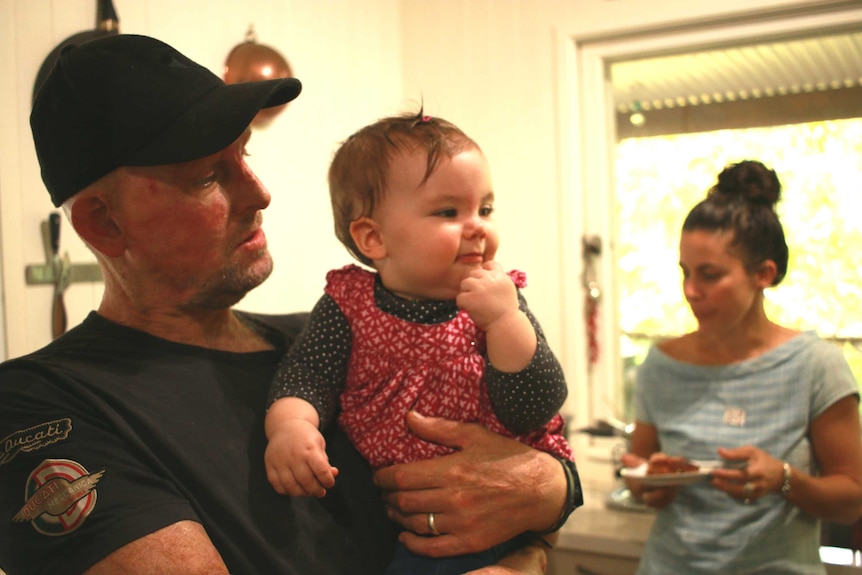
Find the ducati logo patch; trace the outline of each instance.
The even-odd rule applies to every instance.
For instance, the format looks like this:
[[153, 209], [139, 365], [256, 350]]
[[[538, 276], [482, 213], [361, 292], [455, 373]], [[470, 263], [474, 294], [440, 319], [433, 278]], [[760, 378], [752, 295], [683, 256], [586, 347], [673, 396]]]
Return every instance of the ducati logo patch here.
[[57, 442], [67, 439], [72, 429], [72, 421], [69, 417], [43, 423], [26, 429], [14, 432], [0, 440], [0, 465], [10, 462], [21, 451], [32, 452]]
[[104, 469], [91, 474], [81, 465], [74, 461], [63, 459], [45, 459], [29, 476], [25, 491], [25, 504], [11, 520], [20, 523], [29, 521], [37, 531], [45, 535], [54, 536], [64, 535], [80, 527], [95, 507], [97, 495], [95, 488], [105, 473]]

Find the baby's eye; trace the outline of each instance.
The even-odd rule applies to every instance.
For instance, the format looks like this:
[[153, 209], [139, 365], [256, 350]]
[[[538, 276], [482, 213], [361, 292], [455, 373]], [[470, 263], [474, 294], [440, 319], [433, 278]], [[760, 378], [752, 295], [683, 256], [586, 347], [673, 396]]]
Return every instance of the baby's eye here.
[[486, 207], [482, 207], [479, 211], [480, 216], [486, 217], [491, 215], [494, 211], [494, 210], [493, 206], [484, 206]]
[[434, 214], [440, 217], [452, 218], [457, 215], [457, 211], [451, 207], [450, 209], [439, 210]]

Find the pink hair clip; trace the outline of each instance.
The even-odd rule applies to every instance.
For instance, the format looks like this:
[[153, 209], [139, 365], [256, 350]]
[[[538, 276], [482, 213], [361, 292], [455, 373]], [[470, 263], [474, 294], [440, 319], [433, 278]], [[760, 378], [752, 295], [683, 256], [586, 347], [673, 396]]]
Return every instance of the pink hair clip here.
[[428, 115], [424, 115], [422, 118], [422, 122], [426, 123], [431, 121], [432, 116]]

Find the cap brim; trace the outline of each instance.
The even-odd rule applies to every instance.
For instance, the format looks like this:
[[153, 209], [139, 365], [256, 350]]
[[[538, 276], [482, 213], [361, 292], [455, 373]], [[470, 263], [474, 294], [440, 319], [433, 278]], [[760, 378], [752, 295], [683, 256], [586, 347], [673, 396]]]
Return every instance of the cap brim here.
[[250, 124], [260, 109], [286, 104], [296, 98], [301, 90], [301, 83], [295, 77], [263, 81], [220, 85], [209, 92], [190, 107], [144, 147], [123, 157], [122, 164], [132, 166], [147, 166], [169, 164], [194, 160], [211, 155], [225, 148], [237, 139]]

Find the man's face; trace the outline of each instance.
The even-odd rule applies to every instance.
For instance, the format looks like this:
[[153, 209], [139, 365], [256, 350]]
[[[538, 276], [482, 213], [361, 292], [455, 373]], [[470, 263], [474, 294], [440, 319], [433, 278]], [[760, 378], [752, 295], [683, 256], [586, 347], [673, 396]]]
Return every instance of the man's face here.
[[110, 207], [125, 239], [124, 270], [136, 276], [125, 284], [146, 293], [130, 293], [135, 301], [159, 300], [150, 303], [202, 309], [217, 309], [233, 305], [249, 291], [263, 282], [272, 271], [272, 261], [261, 225], [262, 211], [270, 203], [270, 195], [245, 162], [245, 147], [251, 134], [247, 130], [237, 141], [218, 153], [190, 162], [154, 167], [126, 167], [119, 170], [120, 183]]

